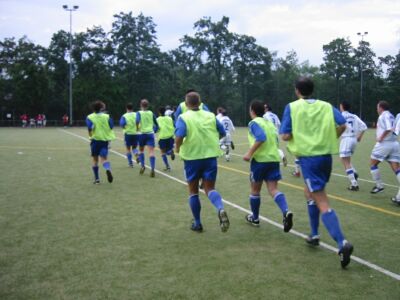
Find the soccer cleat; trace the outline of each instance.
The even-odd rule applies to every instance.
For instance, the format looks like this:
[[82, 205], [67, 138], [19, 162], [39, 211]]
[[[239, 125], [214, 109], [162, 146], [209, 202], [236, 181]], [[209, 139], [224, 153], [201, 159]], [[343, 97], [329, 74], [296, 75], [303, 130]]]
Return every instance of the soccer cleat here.
[[99, 179], [95, 179], [93, 183], [94, 184], [100, 184], [100, 180]]
[[299, 171], [294, 171], [290, 174], [295, 177], [300, 177], [301, 175]]
[[340, 257], [341, 267], [344, 268], [350, 263], [350, 258], [354, 248], [352, 244], [346, 241], [344, 241], [343, 244], [344, 244], [342, 248], [339, 250], [338, 254]]
[[392, 197], [391, 200], [394, 204], [400, 205], [400, 199], [399, 199], [396, 197]]
[[351, 191], [359, 191], [359, 186], [350, 185], [347, 189]]
[[135, 154], [136, 162], [138, 165], [140, 162], [139, 155]]
[[320, 238], [320, 236], [318, 235], [312, 236], [310, 235], [306, 237], [306, 243], [313, 246], [319, 246]]
[[131, 163], [132, 164], [128, 164], [128, 167], [133, 168], [133, 164]]
[[142, 166], [140, 169], [140, 173], [139, 171], [140, 175], [144, 174], [145, 170], [145, 166]]
[[175, 154], [172, 150], [171, 155], [171, 160], [175, 160]]
[[154, 169], [151, 169], [150, 173], [150, 177], [155, 177], [155, 173]]
[[290, 230], [293, 226], [293, 213], [291, 211], [287, 211], [283, 218], [283, 226], [284, 232], [289, 232]]
[[384, 190], [384, 188], [382, 187], [374, 186], [372, 190], [370, 192], [371, 194], [375, 194], [380, 192]]
[[199, 232], [199, 233], [203, 231], [203, 227], [202, 224], [200, 224], [196, 225], [193, 220], [191, 227], [190, 228], [192, 231]]
[[256, 219], [254, 219], [252, 214], [249, 214], [245, 216], [245, 220], [250, 224], [256, 227], [259, 227], [260, 226], [260, 222], [259, 219], [254, 220]]
[[235, 148], [235, 146], [232, 140], [231, 143], [231, 147], [233, 151]]
[[109, 183], [112, 183], [113, 181], [113, 176], [110, 170], [106, 170], [107, 179]]
[[168, 172], [172, 171], [171, 170], [171, 168], [169, 166], [165, 168], [164, 167], [163, 171]]
[[220, 222], [220, 227], [222, 232], [227, 232], [229, 228], [230, 224], [227, 214], [222, 208], [218, 213], [218, 217]]

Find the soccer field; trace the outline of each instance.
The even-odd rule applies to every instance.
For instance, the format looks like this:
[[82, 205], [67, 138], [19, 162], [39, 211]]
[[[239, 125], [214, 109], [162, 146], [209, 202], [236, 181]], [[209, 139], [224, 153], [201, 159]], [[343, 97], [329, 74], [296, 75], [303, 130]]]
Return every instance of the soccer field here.
[[[354, 258], [346, 270], [341, 269], [338, 254], [332, 249], [336, 246], [321, 223], [321, 247], [313, 248], [306, 245], [302, 236], [309, 233], [308, 217], [303, 192], [303, 180], [290, 175], [292, 167], [282, 167], [283, 178], [279, 189], [286, 194], [289, 206], [294, 213], [294, 226], [292, 232], [286, 234], [279, 226], [282, 217], [278, 208], [263, 187], [260, 213], [263, 217], [260, 228], [249, 226], [243, 219], [249, 207], [249, 165], [240, 158], [247, 148], [247, 128], [238, 128], [233, 137], [236, 146], [230, 163], [220, 157], [217, 187], [224, 200], [231, 223], [228, 233], [221, 233], [217, 214], [205, 195], [201, 194], [204, 232], [200, 234], [190, 231], [191, 215], [187, 202], [188, 194], [183, 175], [183, 165], [179, 158], [172, 162], [172, 172], [157, 172], [155, 178], [150, 178], [148, 169], [140, 176], [138, 167], [128, 168], [120, 128], [116, 129], [117, 139], [113, 142], [109, 158], [115, 181], [111, 184], [107, 183], [104, 169], [100, 173], [101, 185], [92, 185], [93, 178], [86, 128], [48, 128], [44, 129], [0, 128], [0, 165], [2, 173], [0, 180], [0, 299], [338, 299], [400, 299], [400, 207], [391, 203], [390, 198], [397, 193], [397, 180], [386, 162], [380, 166], [385, 186], [383, 193], [375, 195], [369, 193], [374, 184], [370, 181], [369, 156], [374, 143], [374, 130], [367, 131], [352, 160], [360, 176], [360, 192], [347, 191], [348, 181], [338, 157], [334, 156], [334, 171], [327, 189], [333, 207], [337, 212], [346, 238], [354, 244]], [[157, 152], [156, 169], [163, 170], [161, 154]]]

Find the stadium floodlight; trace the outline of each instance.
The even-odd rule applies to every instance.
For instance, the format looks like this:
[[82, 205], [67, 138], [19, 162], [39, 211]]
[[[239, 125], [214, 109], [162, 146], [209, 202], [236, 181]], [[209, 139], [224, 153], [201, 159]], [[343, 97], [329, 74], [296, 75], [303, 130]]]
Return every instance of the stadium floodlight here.
[[72, 12], [77, 10], [80, 6], [75, 5], [71, 8], [68, 7], [68, 5], [62, 5], [63, 9], [70, 12], [70, 24], [69, 45], [69, 110], [70, 114], [69, 118], [71, 127], [73, 123], [73, 116], [72, 95]]
[[357, 35], [361, 36], [360, 49], [361, 47], [360, 64], [360, 108], [359, 117], [362, 118], [362, 111], [363, 93], [363, 73], [364, 69], [363, 68], [364, 50], [364, 46], [363, 42], [364, 40], [364, 36], [368, 35], [368, 32], [363, 32], [365, 33], [358, 32]]

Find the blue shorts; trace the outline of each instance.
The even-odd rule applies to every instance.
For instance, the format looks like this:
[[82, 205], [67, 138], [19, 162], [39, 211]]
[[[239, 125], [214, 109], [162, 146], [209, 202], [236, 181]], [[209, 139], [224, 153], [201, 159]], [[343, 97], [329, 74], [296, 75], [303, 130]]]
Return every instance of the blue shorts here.
[[258, 162], [253, 159], [251, 160], [250, 171], [250, 181], [252, 182], [273, 181], [277, 181], [281, 179], [280, 167], [279, 162]]
[[170, 138], [164, 139], [160, 139], [158, 143], [159, 144], [159, 148], [163, 150], [168, 151], [172, 150], [174, 146], [174, 138], [172, 137]]
[[138, 144], [138, 135], [134, 134], [125, 134], [124, 137], [126, 147], [131, 147], [136, 148]]
[[91, 150], [91, 156], [93, 157], [98, 156], [105, 157], [105, 159], [108, 155], [108, 150], [109, 142], [107, 141], [101, 141], [91, 140], [90, 146]]
[[139, 146], [141, 147], [148, 146], [155, 147], [155, 142], [154, 133], [150, 133], [144, 134], [143, 133], [138, 136]]
[[208, 181], [215, 181], [217, 176], [217, 158], [210, 158], [195, 160], [184, 160], [184, 169], [185, 175], [187, 182], [191, 182], [197, 180], [201, 178]]
[[314, 192], [321, 191], [325, 188], [326, 184], [329, 182], [330, 176], [332, 169], [332, 155], [321, 155], [323, 156], [303, 157], [298, 158], [304, 180], [310, 192]]

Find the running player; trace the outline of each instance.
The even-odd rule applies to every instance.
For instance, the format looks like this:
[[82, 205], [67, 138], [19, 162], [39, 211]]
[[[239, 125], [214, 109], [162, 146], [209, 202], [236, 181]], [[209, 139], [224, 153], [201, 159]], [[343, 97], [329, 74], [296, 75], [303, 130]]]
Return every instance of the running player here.
[[358, 179], [358, 175], [356, 171], [351, 162], [351, 157], [354, 152], [358, 142], [360, 142], [362, 138], [364, 133], [367, 129], [366, 124], [356, 115], [349, 112], [351, 105], [346, 101], [342, 101], [340, 104], [340, 110], [342, 114], [346, 121], [346, 129], [341, 136], [339, 151], [339, 154], [347, 175], [349, 179], [351, 184], [348, 188], [348, 190], [353, 191], [358, 191], [359, 187], [357, 179]]
[[[379, 117], [377, 122], [376, 135], [376, 143], [372, 151], [370, 164], [372, 177], [376, 184], [371, 191], [372, 195], [378, 193], [384, 190], [383, 181], [382, 181], [380, 172], [378, 167], [379, 163], [385, 160], [389, 163], [393, 171], [396, 175], [398, 181], [400, 184], [400, 170], [399, 166], [400, 158], [400, 147], [396, 136], [393, 131], [395, 117], [389, 112], [389, 104], [385, 101], [379, 101], [377, 105], [377, 110]], [[396, 196], [392, 198], [392, 202], [400, 202], [400, 188]]]
[[102, 101], [96, 100], [92, 105], [93, 113], [87, 116], [86, 121], [87, 126], [89, 134], [91, 141], [90, 145], [91, 149], [91, 155], [93, 159], [93, 164], [92, 168], [94, 175], [94, 184], [100, 184], [99, 173], [99, 169], [98, 164], [100, 160], [100, 162], [106, 171], [107, 179], [110, 184], [113, 180], [113, 176], [111, 172], [111, 167], [110, 163], [107, 159], [108, 155], [108, 150], [110, 142], [115, 139], [115, 135], [113, 131], [113, 121], [108, 114], [101, 112], [105, 110], [105, 105]]
[[252, 120], [248, 125], [249, 129], [248, 137], [250, 148], [243, 158], [246, 161], [251, 161], [250, 174], [251, 189], [250, 202], [252, 213], [246, 216], [246, 221], [255, 226], [259, 226], [259, 211], [261, 199], [260, 193], [264, 181], [269, 193], [282, 212], [283, 216], [283, 226], [284, 232], [289, 232], [293, 225], [293, 213], [289, 211], [285, 196], [283, 193], [278, 190], [278, 182], [281, 178], [279, 162], [280, 158], [278, 150], [278, 134], [273, 123], [263, 118], [264, 106], [262, 102], [255, 100], [250, 105], [250, 116]]
[[133, 167], [132, 153], [138, 160], [138, 152], [137, 148], [138, 142], [138, 137], [136, 123], [136, 112], [133, 111], [133, 106], [131, 102], [126, 105], [126, 113], [121, 117], [120, 121], [120, 125], [123, 129], [125, 146], [126, 146], [126, 154], [128, 162], [128, 167]]
[[346, 121], [338, 110], [328, 103], [324, 101], [312, 99], [311, 97], [314, 87], [314, 82], [309, 78], [305, 77], [301, 77], [296, 81], [295, 88], [295, 92], [299, 99], [288, 104], [285, 108], [280, 132], [284, 141], [288, 141], [288, 150], [298, 157], [305, 183], [304, 193], [308, 201], [308, 210], [311, 228], [311, 234], [305, 241], [311, 245], [319, 245], [319, 218], [321, 212], [321, 218], [330, 235], [336, 242], [339, 249], [339, 254], [342, 268], [345, 268], [350, 262], [350, 258], [353, 251], [353, 246], [345, 239], [340, 227], [339, 221], [335, 211], [330, 208], [328, 198], [325, 189], [326, 184], [329, 180], [332, 168], [332, 154], [338, 154], [338, 137], [343, 133], [346, 128]]
[[221, 112], [221, 116], [218, 120], [223, 126], [226, 135], [220, 140], [220, 146], [223, 151], [225, 151], [225, 157], [226, 161], [230, 161], [230, 146], [233, 150], [235, 148], [231, 146], [234, 144], [233, 143], [231, 135], [235, 129], [233, 123], [229, 117], [228, 117], [225, 109], [224, 108]]
[[171, 155], [171, 159], [174, 160], [175, 156], [173, 149], [174, 143], [174, 123], [171, 117], [165, 115], [167, 109], [161, 106], [158, 111], [160, 116], [156, 119], [159, 127], [158, 129], [159, 147], [161, 151], [163, 161], [166, 167], [163, 171], [170, 171], [171, 169], [168, 160], [167, 155]]
[[199, 107], [201, 102], [200, 95], [196, 92], [189, 92], [185, 98], [185, 105], [189, 110], [181, 115], [176, 122], [175, 140], [176, 146], [176, 150], [184, 161], [184, 169], [189, 191], [189, 203], [194, 219], [191, 226], [191, 230], [198, 232], [202, 232], [203, 228], [200, 217], [201, 206], [199, 196], [199, 181], [202, 177], [206, 195], [217, 210], [221, 231], [225, 232], [228, 230], [230, 223], [222, 201], [221, 195], [215, 190], [215, 183], [217, 175], [217, 158], [221, 153], [219, 146], [219, 135], [223, 136], [225, 131], [213, 113], [202, 110]]
[[147, 99], [141, 99], [140, 104], [141, 109], [136, 115], [136, 120], [137, 130], [140, 131], [139, 140], [139, 149], [140, 153], [139, 156], [139, 160], [141, 164], [140, 174], [143, 174], [145, 170], [145, 160], [144, 149], [146, 145], [148, 150], [149, 155], [150, 167], [151, 165], [150, 177], [155, 177], [155, 158], [154, 151], [155, 143], [154, 132], [158, 130], [158, 125], [155, 116], [152, 111], [148, 110], [149, 106], [149, 103]]
[[[174, 118], [176, 122], [179, 116], [179, 115], [187, 111], [188, 109], [185, 101], [182, 101], [178, 106], [175, 112], [174, 113]], [[200, 109], [207, 111], [209, 111], [208, 107], [202, 102], [201, 102], [199, 106]], [[197, 92], [193, 89], [191, 89], [187, 91], [186, 94], [193, 92]]]

